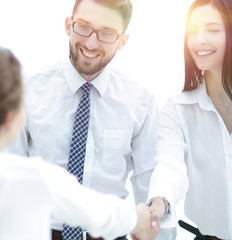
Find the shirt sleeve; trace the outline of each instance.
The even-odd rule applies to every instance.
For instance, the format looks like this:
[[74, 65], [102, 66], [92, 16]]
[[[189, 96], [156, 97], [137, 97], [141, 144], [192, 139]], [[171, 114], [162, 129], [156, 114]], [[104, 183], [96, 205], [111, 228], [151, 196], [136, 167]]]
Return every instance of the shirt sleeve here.
[[185, 162], [185, 156], [187, 153], [187, 146], [184, 139], [183, 130], [178, 117], [176, 106], [171, 99], [170, 99], [164, 107], [160, 113], [159, 120], [158, 131], [157, 154], [155, 159], [156, 161], [156, 165], [151, 177], [149, 191], [148, 200], [156, 196], [161, 196], [167, 199], [170, 204], [170, 214], [167, 215], [167, 217], [163, 223], [163, 227], [172, 227], [176, 225], [175, 212], [174, 207], [177, 202], [183, 197], [186, 192], [188, 188], [188, 183], [187, 172]]
[[136, 204], [140, 202], [145, 202], [147, 198], [149, 183], [152, 172], [154, 168], [155, 164], [154, 158], [156, 154], [157, 144], [157, 136], [158, 114], [158, 107], [156, 102], [154, 96], [152, 96], [146, 110], [144, 121], [142, 126], [139, 132], [132, 140], [132, 154], [133, 174], [131, 178], [131, 181], [134, 194], [134, 197]]
[[93, 237], [102, 237], [105, 239], [114, 239], [120, 236], [123, 236], [131, 232], [135, 227], [137, 220], [137, 215], [133, 206], [130, 206], [128, 202], [112, 195], [105, 195], [97, 192], [91, 189], [86, 188], [79, 184], [75, 177], [71, 175], [65, 170], [57, 166], [46, 163], [45, 164], [51, 167], [43, 168], [43, 174], [50, 185], [53, 201], [52, 207], [54, 205], [53, 216], [71, 226], [80, 226], [90, 232]]

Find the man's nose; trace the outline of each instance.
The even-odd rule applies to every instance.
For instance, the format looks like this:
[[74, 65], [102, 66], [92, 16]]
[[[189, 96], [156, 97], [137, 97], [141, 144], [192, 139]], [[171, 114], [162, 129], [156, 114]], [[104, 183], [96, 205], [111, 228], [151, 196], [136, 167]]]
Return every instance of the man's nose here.
[[85, 44], [88, 49], [91, 50], [98, 48], [99, 43], [97, 42], [99, 41], [96, 33], [94, 32], [86, 39]]

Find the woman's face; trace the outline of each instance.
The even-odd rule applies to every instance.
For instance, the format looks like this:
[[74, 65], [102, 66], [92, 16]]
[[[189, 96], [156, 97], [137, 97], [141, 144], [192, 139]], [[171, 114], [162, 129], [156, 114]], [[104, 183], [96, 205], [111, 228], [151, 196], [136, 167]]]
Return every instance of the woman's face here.
[[220, 13], [216, 8], [209, 4], [209, 5], [200, 6], [194, 9], [191, 16], [189, 25], [187, 30], [188, 38], [188, 47], [192, 57], [196, 65], [200, 70], [213, 71], [221, 71], [222, 73], [222, 68], [224, 60], [226, 41], [226, 32], [224, 23]]

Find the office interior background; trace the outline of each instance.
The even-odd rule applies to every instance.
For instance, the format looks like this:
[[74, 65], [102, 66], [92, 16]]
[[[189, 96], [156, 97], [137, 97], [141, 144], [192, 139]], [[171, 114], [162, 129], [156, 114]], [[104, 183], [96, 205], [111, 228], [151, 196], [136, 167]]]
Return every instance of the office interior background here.
[[[133, 16], [128, 31], [130, 35], [129, 41], [123, 50], [118, 52], [111, 65], [126, 74], [133, 80], [144, 86], [154, 93], [160, 109], [170, 96], [178, 94], [182, 89], [184, 82], [184, 72], [183, 49], [184, 31], [185, 19], [188, 8], [194, 0], [179, 0], [175, 1], [171, 0], [162, 1], [154, 0], [132, 0], [134, 8]], [[22, 63], [24, 75], [29, 75], [40, 69], [61, 61], [68, 56], [68, 37], [65, 32], [65, 16], [71, 16], [74, 0], [5, 0], [0, 0], [0, 46], [10, 48]], [[178, 227], [178, 231], [177, 240], [188, 240], [193, 239], [193, 235]], [[183, 210], [183, 201], [177, 205], [177, 217], [191, 223], [184, 215]], [[130, 183], [128, 181], [128, 189], [131, 191]], [[128, 201], [134, 201], [130, 196]]]

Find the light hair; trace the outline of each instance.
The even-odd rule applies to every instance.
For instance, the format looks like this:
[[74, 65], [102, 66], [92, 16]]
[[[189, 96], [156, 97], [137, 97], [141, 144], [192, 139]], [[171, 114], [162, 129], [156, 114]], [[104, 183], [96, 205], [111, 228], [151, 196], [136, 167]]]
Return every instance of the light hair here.
[[[131, 3], [130, 0], [91, 0], [93, 1], [100, 5], [102, 5], [114, 10], [118, 11], [121, 15], [123, 19], [123, 27], [124, 33], [128, 27], [129, 24], [132, 16], [132, 12], [133, 8]], [[73, 18], [76, 13], [81, 2], [85, 0], [76, 0], [75, 3], [73, 10], [72, 17], [73, 15]]]

